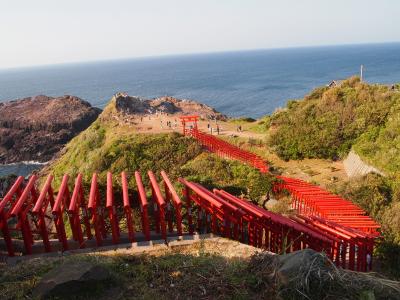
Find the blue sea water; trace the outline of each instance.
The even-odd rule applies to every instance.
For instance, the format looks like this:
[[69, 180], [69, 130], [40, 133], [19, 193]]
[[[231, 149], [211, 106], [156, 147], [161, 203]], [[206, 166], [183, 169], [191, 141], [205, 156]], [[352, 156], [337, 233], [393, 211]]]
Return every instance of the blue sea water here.
[[23, 162], [10, 164], [6, 165], [0, 165], [0, 177], [5, 176], [10, 174], [14, 174], [20, 176], [26, 176], [30, 175], [33, 171], [41, 169], [45, 164], [45, 163], [32, 162], [28, 161], [27, 162]]
[[41, 94], [56, 96], [67, 94], [76, 95], [102, 109], [115, 92], [122, 91], [135, 95], [151, 98], [166, 95], [182, 98], [189, 98], [203, 102], [230, 116], [243, 116], [258, 117], [273, 112], [275, 108], [284, 106], [288, 99], [301, 98], [315, 87], [329, 83], [332, 79], [342, 79], [358, 73], [362, 63], [364, 66], [365, 80], [372, 83], [387, 83], [400, 82], [400, 42], [390, 44], [379, 44], [279, 49], [160, 57], [59, 65], [18, 69], [0, 70], [0, 101], [4, 101]]
[[179, 98], [193, 99], [210, 105], [227, 115], [236, 117], [241, 116], [259, 117], [272, 112], [278, 107], [283, 107], [289, 99], [301, 98], [315, 87], [327, 84], [333, 79], [343, 79], [359, 73], [360, 65], [364, 65], [364, 77], [367, 82], [391, 84], [400, 81], [400, 43], [376, 44], [276, 49], [157, 57], [47, 66], [15, 69], [0, 70], [0, 102], [41, 94], [56, 96], [68, 94], [77, 96], [100, 108], [104, 107], [115, 92], [122, 91], [134, 95], [150, 98], [167, 95]]

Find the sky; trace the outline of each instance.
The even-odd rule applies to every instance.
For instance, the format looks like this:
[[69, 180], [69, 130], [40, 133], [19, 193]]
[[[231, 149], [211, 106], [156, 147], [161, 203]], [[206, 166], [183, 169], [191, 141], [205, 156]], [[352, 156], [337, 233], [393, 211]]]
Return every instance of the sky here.
[[394, 42], [400, 41], [400, 1], [396, 0], [274, 0], [140, 0], [0, 0], [0, 69], [27, 66], [148, 56], [273, 48], [347, 44]]

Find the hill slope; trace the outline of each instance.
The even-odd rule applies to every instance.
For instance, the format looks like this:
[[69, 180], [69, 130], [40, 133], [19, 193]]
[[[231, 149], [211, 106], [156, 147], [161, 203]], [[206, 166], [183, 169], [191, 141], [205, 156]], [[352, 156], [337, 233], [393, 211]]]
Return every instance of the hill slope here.
[[[337, 158], [346, 155], [354, 144], [367, 156], [374, 156], [369, 153], [374, 145], [365, 146], [366, 141], [380, 145], [380, 149], [383, 153], [391, 145], [386, 145], [385, 137], [392, 136], [398, 136], [398, 131], [395, 130], [400, 109], [400, 92], [393, 90], [386, 86], [361, 83], [356, 76], [345, 81], [336, 87], [321, 87], [314, 90], [301, 101], [290, 101], [286, 109], [276, 113], [270, 117], [271, 131], [269, 143], [275, 150], [279, 156], [285, 159], [320, 158]], [[393, 169], [392, 167], [381, 163], [382, 167]], [[399, 143], [392, 138], [391, 143]], [[400, 157], [394, 153], [390, 157]]]

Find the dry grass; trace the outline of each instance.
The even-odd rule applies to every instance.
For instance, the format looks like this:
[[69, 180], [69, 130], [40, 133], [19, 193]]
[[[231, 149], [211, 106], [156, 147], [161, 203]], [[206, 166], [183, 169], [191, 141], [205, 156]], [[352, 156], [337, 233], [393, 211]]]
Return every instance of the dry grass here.
[[[280, 274], [280, 260], [271, 254], [258, 252], [255, 248], [221, 239], [213, 242], [204, 241], [188, 246], [156, 251], [149, 254], [135, 254], [112, 252], [107, 252], [100, 254], [78, 255], [59, 258], [45, 258], [26, 261], [13, 266], [0, 266], [1, 275], [0, 279], [1, 299], [30, 299], [32, 290], [44, 274], [59, 264], [74, 261], [89, 261], [103, 266], [110, 270], [114, 278], [113, 299], [306, 299], [400, 299], [400, 283], [377, 277], [375, 274], [365, 274], [338, 269], [322, 254], [316, 253], [310, 263], [302, 264], [295, 274], [286, 281]], [[97, 295], [102, 295], [105, 291], [101, 290]]]
[[382, 278], [373, 273], [361, 273], [337, 268], [323, 253], [315, 253], [310, 261], [301, 265], [296, 271], [288, 276], [280, 272], [280, 260], [276, 257], [260, 254], [253, 257], [248, 267], [259, 276], [260, 288], [266, 288], [271, 290], [277, 299], [313, 299], [317, 300], [340, 299], [400, 299], [400, 283]]

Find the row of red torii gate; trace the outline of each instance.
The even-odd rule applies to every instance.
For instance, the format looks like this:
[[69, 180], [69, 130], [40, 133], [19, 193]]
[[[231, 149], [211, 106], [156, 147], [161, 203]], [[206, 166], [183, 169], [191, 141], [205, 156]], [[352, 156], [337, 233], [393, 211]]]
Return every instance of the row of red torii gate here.
[[[237, 197], [223, 190], [209, 190], [197, 183], [181, 178], [172, 183], [166, 172], [155, 174], [150, 170], [147, 174], [123, 172], [116, 177], [108, 172], [105, 186], [98, 182], [97, 173], [93, 174], [90, 186], [86, 187], [79, 173], [73, 181], [65, 174], [57, 191], [53, 190], [53, 176], [49, 175], [39, 191], [37, 178], [34, 174], [27, 181], [22, 177], [18, 177], [4, 198], [0, 200], [0, 229], [3, 238], [0, 242], [0, 254], [10, 256], [77, 249], [161, 239], [168, 241], [168, 237], [189, 236], [195, 233], [206, 233], [210, 232], [276, 253], [284, 253], [309, 248], [324, 252], [340, 267], [367, 272], [372, 268], [374, 240], [379, 236], [379, 226], [359, 208], [348, 201], [303, 181], [279, 176], [272, 192], [276, 194], [284, 193], [291, 195], [297, 214], [289, 216], [275, 214], [256, 205], [249, 200]], [[187, 116], [182, 118], [184, 133], [196, 139], [207, 149], [227, 158], [237, 159], [249, 164], [263, 172], [268, 172], [267, 164], [261, 158], [208, 134], [200, 132], [197, 127], [198, 116]], [[195, 122], [188, 131], [186, 125]], [[135, 186], [129, 186], [128, 182], [135, 182]]]

